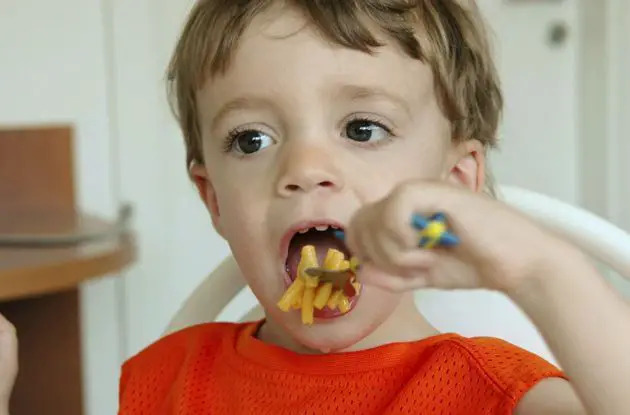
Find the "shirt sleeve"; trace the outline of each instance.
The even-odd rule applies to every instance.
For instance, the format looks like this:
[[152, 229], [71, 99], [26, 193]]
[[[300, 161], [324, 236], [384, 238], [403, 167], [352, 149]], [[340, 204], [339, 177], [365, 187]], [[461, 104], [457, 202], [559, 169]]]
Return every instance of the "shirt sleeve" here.
[[505, 395], [504, 404], [507, 413], [512, 413], [518, 403], [525, 395], [529, 391], [542, 380], [550, 378], [558, 378], [568, 380], [565, 374], [556, 366], [539, 356], [522, 348], [500, 339], [483, 337], [470, 339], [466, 347], [471, 356], [480, 369]]

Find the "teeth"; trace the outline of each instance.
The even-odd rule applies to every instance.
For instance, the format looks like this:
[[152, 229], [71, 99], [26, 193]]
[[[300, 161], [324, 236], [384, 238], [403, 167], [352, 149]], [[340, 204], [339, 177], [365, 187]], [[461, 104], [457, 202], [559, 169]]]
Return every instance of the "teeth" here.
[[304, 229], [297, 231], [301, 234], [304, 234], [308, 232], [308, 229]]
[[326, 231], [329, 227], [328, 225], [324, 225], [322, 226], [317, 226], [315, 227], [317, 231]]

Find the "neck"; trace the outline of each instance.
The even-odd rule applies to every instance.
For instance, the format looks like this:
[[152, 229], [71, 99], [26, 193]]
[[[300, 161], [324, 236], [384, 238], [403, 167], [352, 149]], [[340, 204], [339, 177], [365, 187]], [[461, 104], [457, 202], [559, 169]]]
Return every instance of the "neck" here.
[[[416, 341], [440, 334], [422, 315], [418, 310], [414, 302], [413, 293], [408, 293], [403, 295], [399, 304], [392, 314], [378, 327], [368, 335], [349, 347], [339, 352], [357, 351], [374, 348], [385, 344]], [[273, 344], [303, 354], [321, 354], [321, 351], [307, 348], [293, 340], [280, 326], [271, 319], [267, 318], [255, 336], [266, 343]]]

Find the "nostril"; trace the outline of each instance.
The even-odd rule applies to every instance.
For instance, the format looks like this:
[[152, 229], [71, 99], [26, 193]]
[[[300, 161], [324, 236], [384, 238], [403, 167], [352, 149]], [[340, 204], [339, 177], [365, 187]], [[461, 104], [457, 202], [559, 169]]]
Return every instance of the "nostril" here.
[[326, 180], [305, 180], [302, 182], [296, 181], [285, 183], [281, 186], [282, 191], [286, 194], [293, 194], [303, 192], [307, 192], [314, 191], [319, 188], [332, 189], [337, 187], [336, 181]]

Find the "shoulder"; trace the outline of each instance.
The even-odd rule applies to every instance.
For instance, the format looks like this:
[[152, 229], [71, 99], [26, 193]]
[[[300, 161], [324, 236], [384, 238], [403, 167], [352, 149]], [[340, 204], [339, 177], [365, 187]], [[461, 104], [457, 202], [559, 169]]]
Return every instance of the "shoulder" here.
[[123, 366], [142, 366], [146, 364], [151, 364], [158, 360], [165, 358], [173, 359], [182, 354], [185, 354], [201, 346], [210, 347], [220, 345], [222, 339], [236, 332], [241, 325], [230, 323], [206, 323], [185, 328], [161, 338], [156, 341], [126, 361]]
[[458, 337], [453, 340], [476, 368], [478, 372], [488, 379], [493, 386], [505, 397], [506, 405], [510, 406], [515, 409], [524, 396], [540, 384], [544, 384], [550, 379], [568, 385], [565, 374], [554, 365], [541, 357], [518, 346], [497, 338], [487, 337], [466, 338]]
[[522, 386], [526, 387], [541, 379], [549, 377], [564, 377], [562, 371], [554, 365], [541, 357], [516, 345], [500, 339], [491, 337], [462, 338], [454, 339], [460, 347], [465, 350], [481, 369], [489, 375], [500, 386], [507, 389]]
[[185, 360], [200, 353], [209, 358], [218, 353], [224, 341], [229, 341], [238, 331], [245, 324], [221, 323], [207, 323], [186, 328], [161, 338], [124, 362], [121, 373], [120, 382], [120, 391], [121, 397], [128, 386], [146, 383], [148, 378], [154, 383], [166, 385], [173, 382]]

